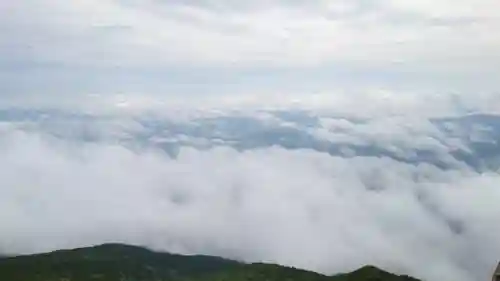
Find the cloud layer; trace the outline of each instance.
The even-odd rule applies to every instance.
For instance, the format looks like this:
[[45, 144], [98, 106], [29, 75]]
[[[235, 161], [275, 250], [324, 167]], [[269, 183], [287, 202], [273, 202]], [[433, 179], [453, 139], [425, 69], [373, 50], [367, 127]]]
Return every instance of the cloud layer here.
[[[143, 113], [135, 117], [119, 115], [95, 116], [57, 111], [11, 110], [1, 113], [3, 122], [0, 138], [0, 198], [2, 230], [0, 237], [0, 251], [8, 253], [33, 252], [113, 241], [146, 245], [169, 251], [218, 255], [250, 261], [276, 262], [331, 273], [350, 270], [365, 264], [375, 264], [396, 272], [406, 273], [432, 280], [481, 280], [488, 278], [500, 250], [497, 219], [500, 208], [497, 203], [500, 197], [498, 168], [477, 169], [451, 153], [456, 146], [475, 154], [474, 144], [494, 141], [498, 132], [498, 119], [495, 115], [443, 118], [438, 122], [423, 118], [373, 117], [369, 119], [329, 118], [310, 111], [240, 112], [219, 112], [217, 117], [200, 114], [182, 121]], [[432, 148], [429, 153], [438, 160], [450, 160], [454, 165], [444, 168], [424, 157], [408, 161], [380, 150], [414, 152], [422, 147]], [[328, 138], [333, 148], [343, 142], [345, 148], [337, 153], [329, 153], [303, 143], [306, 135]], [[164, 143], [167, 130], [178, 149], [173, 157], [157, 142]], [[237, 145], [244, 140], [254, 144], [242, 149]], [[499, 155], [498, 147], [487, 156]]]

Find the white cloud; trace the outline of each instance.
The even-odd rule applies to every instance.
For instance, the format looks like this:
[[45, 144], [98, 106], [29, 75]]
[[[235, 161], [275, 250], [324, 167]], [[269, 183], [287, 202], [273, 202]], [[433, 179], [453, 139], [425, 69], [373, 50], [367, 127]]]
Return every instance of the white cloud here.
[[[182, 95], [161, 95], [133, 92], [120, 94], [106, 93], [98, 95], [76, 96], [71, 95], [59, 96], [55, 99], [43, 95], [27, 96], [23, 95], [15, 96], [0, 100], [0, 108], [18, 108], [31, 109], [35, 108], [58, 109], [69, 111], [85, 112], [94, 115], [118, 114], [123, 116], [138, 115], [149, 113], [170, 118], [190, 120], [200, 117], [218, 116], [230, 114], [250, 114], [254, 117], [260, 112], [279, 110], [291, 110], [310, 111], [326, 117], [331, 116], [346, 118], [360, 118], [364, 119], [394, 117], [427, 118], [458, 116], [473, 113], [500, 114], [500, 93], [494, 92], [456, 92], [451, 90], [442, 92], [413, 90], [400, 90], [388, 88], [374, 88], [367, 86], [359, 85], [359, 88], [349, 89], [335, 89], [320, 91], [303, 92], [291, 91], [256, 91], [250, 90], [246, 92], [230, 94]], [[120, 106], [127, 103], [126, 107]]]
[[487, 0], [475, 1], [461, 0], [457, 1], [447, 0], [434, 1], [428, 0], [418, 1], [408, 0], [396, 1], [391, 0], [387, 1], [391, 7], [408, 12], [420, 13], [431, 17], [440, 18], [459, 18], [490, 19], [498, 19], [498, 14], [493, 10], [498, 6], [498, 2], [494, 0]]
[[376, 264], [393, 271], [406, 273], [432, 280], [481, 280], [487, 277], [500, 249], [496, 233], [500, 231], [497, 221], [499, 191], [497, 187], [500, 179], [496, 172], [480, 174], [464, 167], [446, 171], [427, 164], [408, 165], [388, 158], [366, 157], [343, 158], [305, 149], [293, 151], [275, 147], [239, 152], [227, 146], [203, 151], [192, 148], [183, 148], [175, 160], [153, 150], [130, 150], [117, 144], [93, 143], [76, 143], [25, 132], [6, 126], [0, 138], [0, 198], [2, 230], [0, 237], [0, 249], [5, 252], [28, 252], [114, 241], [143, 244], [170, 251], [211, 254], [253, 261], [277, 262], [331, 273], [349, 270], [365, 264]]

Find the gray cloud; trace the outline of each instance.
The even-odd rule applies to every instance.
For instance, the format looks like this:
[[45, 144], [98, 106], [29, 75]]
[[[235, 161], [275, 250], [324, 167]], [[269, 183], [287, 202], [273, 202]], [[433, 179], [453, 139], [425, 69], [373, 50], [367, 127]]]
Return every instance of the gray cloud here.
[[301, 92], [332, 91], [344, 88], [376, 87], [441, 91], [495, 91], [497, 86], [500, 38], [490, 31], [498, 29], [498, 15], [492, 12], [498, 10], [498, 2], [493, 0], [451, 2], [442, 0], [438, 3], [423, 1], [360, 0], [356, 1], [253, 1], [249, 3], [236, 3], [229, 1], [125, 1], [110, 0], [77, 2], [28, 0], [0, 4], [0, 103], [19, 97], [57, 102], [89, 94], [144, 93], [167, 96], [219, 94], [227, 96], [250, 92]]
[[[2, 25], [5, 36], [1, 55], [3, 59], [16, 59], [21, 61], [59, 63], [72, 65], [111, 66], [163, 66], [183, 64], [196, 65], [255, 66], [306, 66], [345, 63], [367, 67], [377, 66], [386, 67], [393, 61], [402, 61], [419, 68], [419, 62], [426, 62], [426, 69], [442, 68], [441, 62], [454, 64], [453, 68], [447, 68], [448, 73], [454, 71], [459, 64], [463, 71], [479, 61], [483, 66], [493, 59], [498, 62], [497, 48], [500, 41], [489, 32], [498, 22], [498, 17], [490, 11], [496, 4], [488, 0], [473, 5], [467, 0], [460, 4], [450, 2], [446, 10], [442, 7], [449, 1], [436, 5], [419, 1], [404, 1], [404, 4], [387, 0], [381, 1], [261, 1], [243, 4], [224, 1], [169, 2], [151, 1], [119, 1], [109, 0], [93, 3], [67, 2], [52, 0], [48, 2], [30, 1], [3, 5]], [[465, 19], [475, 19], [471, 24], [464, 26]], [[436, 23], [444, 25], [448, 28], [435, 28]], [[443, 52], [442, 46], [454, 47]], [[474, 40], [469, 40], [468, 34], [474, 34]], [[220, 9], [228, 10], [222, 15]]]
[[[242, 109], [231, 111], [210, 110], [202, 111], [190, 116], [188, 109], [184, 112], [177, 110], [166, 116], [155, 111], [145, 114], [139, 111], [136, 115], [112, 113], [102, 115], [89, 113], [85, 114], [51, 110], [10, 109], [0, 111], [0, 121], [17, 124], [19, 128], [32, 132], [42, 132], [60, 138], [73, 141], [119, 143], [128, 147], [154, 147], [175, 156], [183, 145], [204, 149], [220, 146], [231, 146], [242, 151], [278, 145], [290, 149], [313, 149], [320, 152], [348, 157], [356, 156], [387, 157], [408, 163], [429, 163], [444, 168], [455, 168], [467, 166], [478, 171], [500, 168], [500, 146], [497, 140], [500, 135], [498, 124], [500, 117], [494, 114], [473, 114], [457, 117], [446, 117], [442, 111], [439, 115], [417, 118], [406, 115], [357, 116], [354, 111], [350, 117], [341, 118], [337, 113], [321, 112], [299, 109], [285, 110], [281, 109]], [[119, 101], [119, 106], [130, 106], [133, 101]]]

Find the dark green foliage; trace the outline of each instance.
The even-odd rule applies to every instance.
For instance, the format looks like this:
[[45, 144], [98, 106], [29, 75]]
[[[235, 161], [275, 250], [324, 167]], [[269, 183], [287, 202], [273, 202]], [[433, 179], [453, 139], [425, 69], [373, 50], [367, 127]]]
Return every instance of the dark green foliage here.
[[352, 273], [330, 277], [312, 272], [282, 266], [265, 264], [245, 264], [216, 257], [200, 256], [184, 256], [150, 251], [144, 248], [117, 244], [107, 244], [100, 246], [70, 250], [55, 251], [51, 253], [7, 258], [0, 258], [0, 281], [7, 281], [148, 281], [300, 281], [418, 281], [418, 280], [403, 276], [397, 276], [378, 269], [374, 267], [366, 267]]
[[74, 281], [97, 280], [109, 281], [116, 280], [169, 280], [187, 276], [195, 276], [215, 272], [239, 263], [219, 258], [202, 256], [184, 256], [152, 252], [144, 248], [115, 244], [108, 244], [100, 246], [71, 250], [62, 250], [46, 254], [0, 259], [0, 281], [48, 281], [64, 279]]
[[357, 281], [361, 280], [366, 281], [418, 281], [420, 280], [407, 276], [400, 276], [392, 274], [375, 267], [371, 266], [366, 266], [362, 268], [348, 274], [343, 274], [335, 276], [334, 279], [337, 281]]
[[[204, 276], [203, 281], [326, 281], [330, 280], [335, 281], [331, 277], [308, 271], [291, 268], [282, 266], [266, 264], [248, 264], [246, 265], [241, 265], [235, 268], [214, 274], [210, 275]], [[195, 278], [187, 281], [201, 281]]]

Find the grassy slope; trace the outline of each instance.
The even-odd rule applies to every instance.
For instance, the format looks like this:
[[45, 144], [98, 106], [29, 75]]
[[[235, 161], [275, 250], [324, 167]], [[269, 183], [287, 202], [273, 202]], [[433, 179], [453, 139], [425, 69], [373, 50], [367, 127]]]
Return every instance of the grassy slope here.
[[355, 272], [330, 277], [307, 271], [275, 265], [263, 264], [245, 264], [216, 257], [200, 256], [185, 256], [153, 252], [143, 248], [117, 244], [108, 244], [100, 246], [70, 250], [63, 250], [50, 253], [9, 258], [0, 258], [0, 281], [87, 281], [91, 280], [110, 281], [163, 281], [167, 280], [186, 281], [311, 281], [419, 281], [408, 277], [394, 275], [373, 267], [365, 267]]

